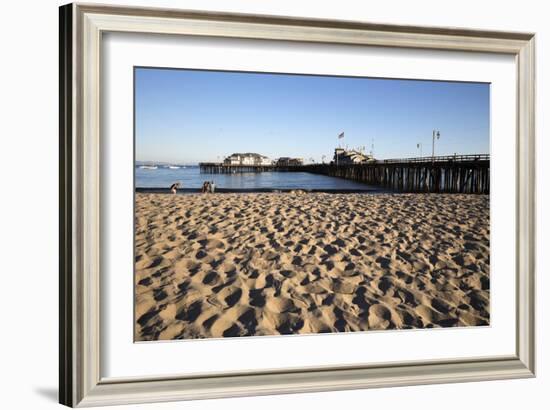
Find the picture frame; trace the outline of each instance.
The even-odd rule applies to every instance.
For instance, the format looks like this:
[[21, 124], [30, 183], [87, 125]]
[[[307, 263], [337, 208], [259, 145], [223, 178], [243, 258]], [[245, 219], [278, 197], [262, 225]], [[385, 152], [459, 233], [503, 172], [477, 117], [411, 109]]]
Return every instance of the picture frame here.
[[[535, 127], [534, 123], [535, 73], [535, 35], [531, 33], [498, 32], [448, 28], [401, 26], [357, 22], [146, 8], [77, 4], [60, 7], [60, 330], [60, 404], [76, 407], [287, 393], [310, 392], [424, 384], [534, 377], [535, 373]], [[515, 183], [516, 207], [516, 244], [516, 351], [514, 355], [466, 359], [449, 358], [415, 362], [344, 365], [244, 372], [221, 372], [192, 376], [157, 376], [105, 380], [101, 376], [102, 355], [101, 346], [101, 272], [100, 234], [102, 219], [100, 203], [101, 125], [100, 111], [101, 53], [103, 33], [123, 32], [256, 39], [312, 43], [492, 53], [514, 55], [517, 74], [516, 150], [517, 176]]]

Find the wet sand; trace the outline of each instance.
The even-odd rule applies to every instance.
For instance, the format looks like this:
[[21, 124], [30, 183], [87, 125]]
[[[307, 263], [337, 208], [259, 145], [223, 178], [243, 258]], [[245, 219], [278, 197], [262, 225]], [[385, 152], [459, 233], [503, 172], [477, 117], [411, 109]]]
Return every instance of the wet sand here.
[[137, 341], [378, 330], [462, 326], [489, 325], [489, 197], [480, 195], [434, 194], [338, 194], [306, 193], [195, 194], [179, 195], [137, 193], [136, 197], [135, 280], [135, 337]]

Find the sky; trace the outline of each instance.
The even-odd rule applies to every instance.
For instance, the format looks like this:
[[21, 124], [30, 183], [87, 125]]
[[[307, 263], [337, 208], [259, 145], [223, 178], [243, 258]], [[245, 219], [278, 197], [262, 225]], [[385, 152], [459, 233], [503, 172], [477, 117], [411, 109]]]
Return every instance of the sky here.
[[[437, 128], [442, 136], [435, 142], [435, 155], [490, 153], [490, 84], [472, 83], [281, 74], [229, 72], [176, 69], [135, 68], [135, 126], [136, 160], [185, 164], [220, 160], [235, 152], [256, 152], [274, 159], [284, 156], [304, 158], [308, 162], [330, 161], [338, 144], [349, 149], [363, 146], [378, 159], [418, 157], [421, 153], [416, 144], [421, 143], [423, 156], [432, 155], [432, 131]], [[344, 139], [337, 138], [344, 131]]]

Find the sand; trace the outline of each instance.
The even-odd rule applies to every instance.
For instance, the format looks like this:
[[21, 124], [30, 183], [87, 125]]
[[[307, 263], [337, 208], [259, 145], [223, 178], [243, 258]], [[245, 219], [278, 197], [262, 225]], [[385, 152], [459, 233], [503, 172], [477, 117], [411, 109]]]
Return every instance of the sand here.
[[136, 194], [135, 283], [135, 339], [139, 341], [246, 336], [488, 325], [490, 316], [489, 291], [489, 197], [477, 195], [435, 194], [321, 194], [257, 193], [253, 194]]

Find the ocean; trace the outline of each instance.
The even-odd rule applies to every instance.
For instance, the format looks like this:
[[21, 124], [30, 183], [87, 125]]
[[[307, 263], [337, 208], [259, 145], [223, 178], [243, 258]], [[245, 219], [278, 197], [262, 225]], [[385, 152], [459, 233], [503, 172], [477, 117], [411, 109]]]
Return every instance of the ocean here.
[[314, 190], [369, 190], [377, 188], [366, 184], [339, 178], [302, 172], [272, 172], [250, 173], [218, 174], [201, 174], [198, 166], [189, 166], [176, 169], [160, 166], [155, 169], [146, 169], [135, 166], [135, 188], [167, 188], [174, 183], [179, 182], [184, 189], [200, 189], [205, 181], [214, 181], [217, 189], [244, 190], [266, 189], [281, 190], [295, 189]]

